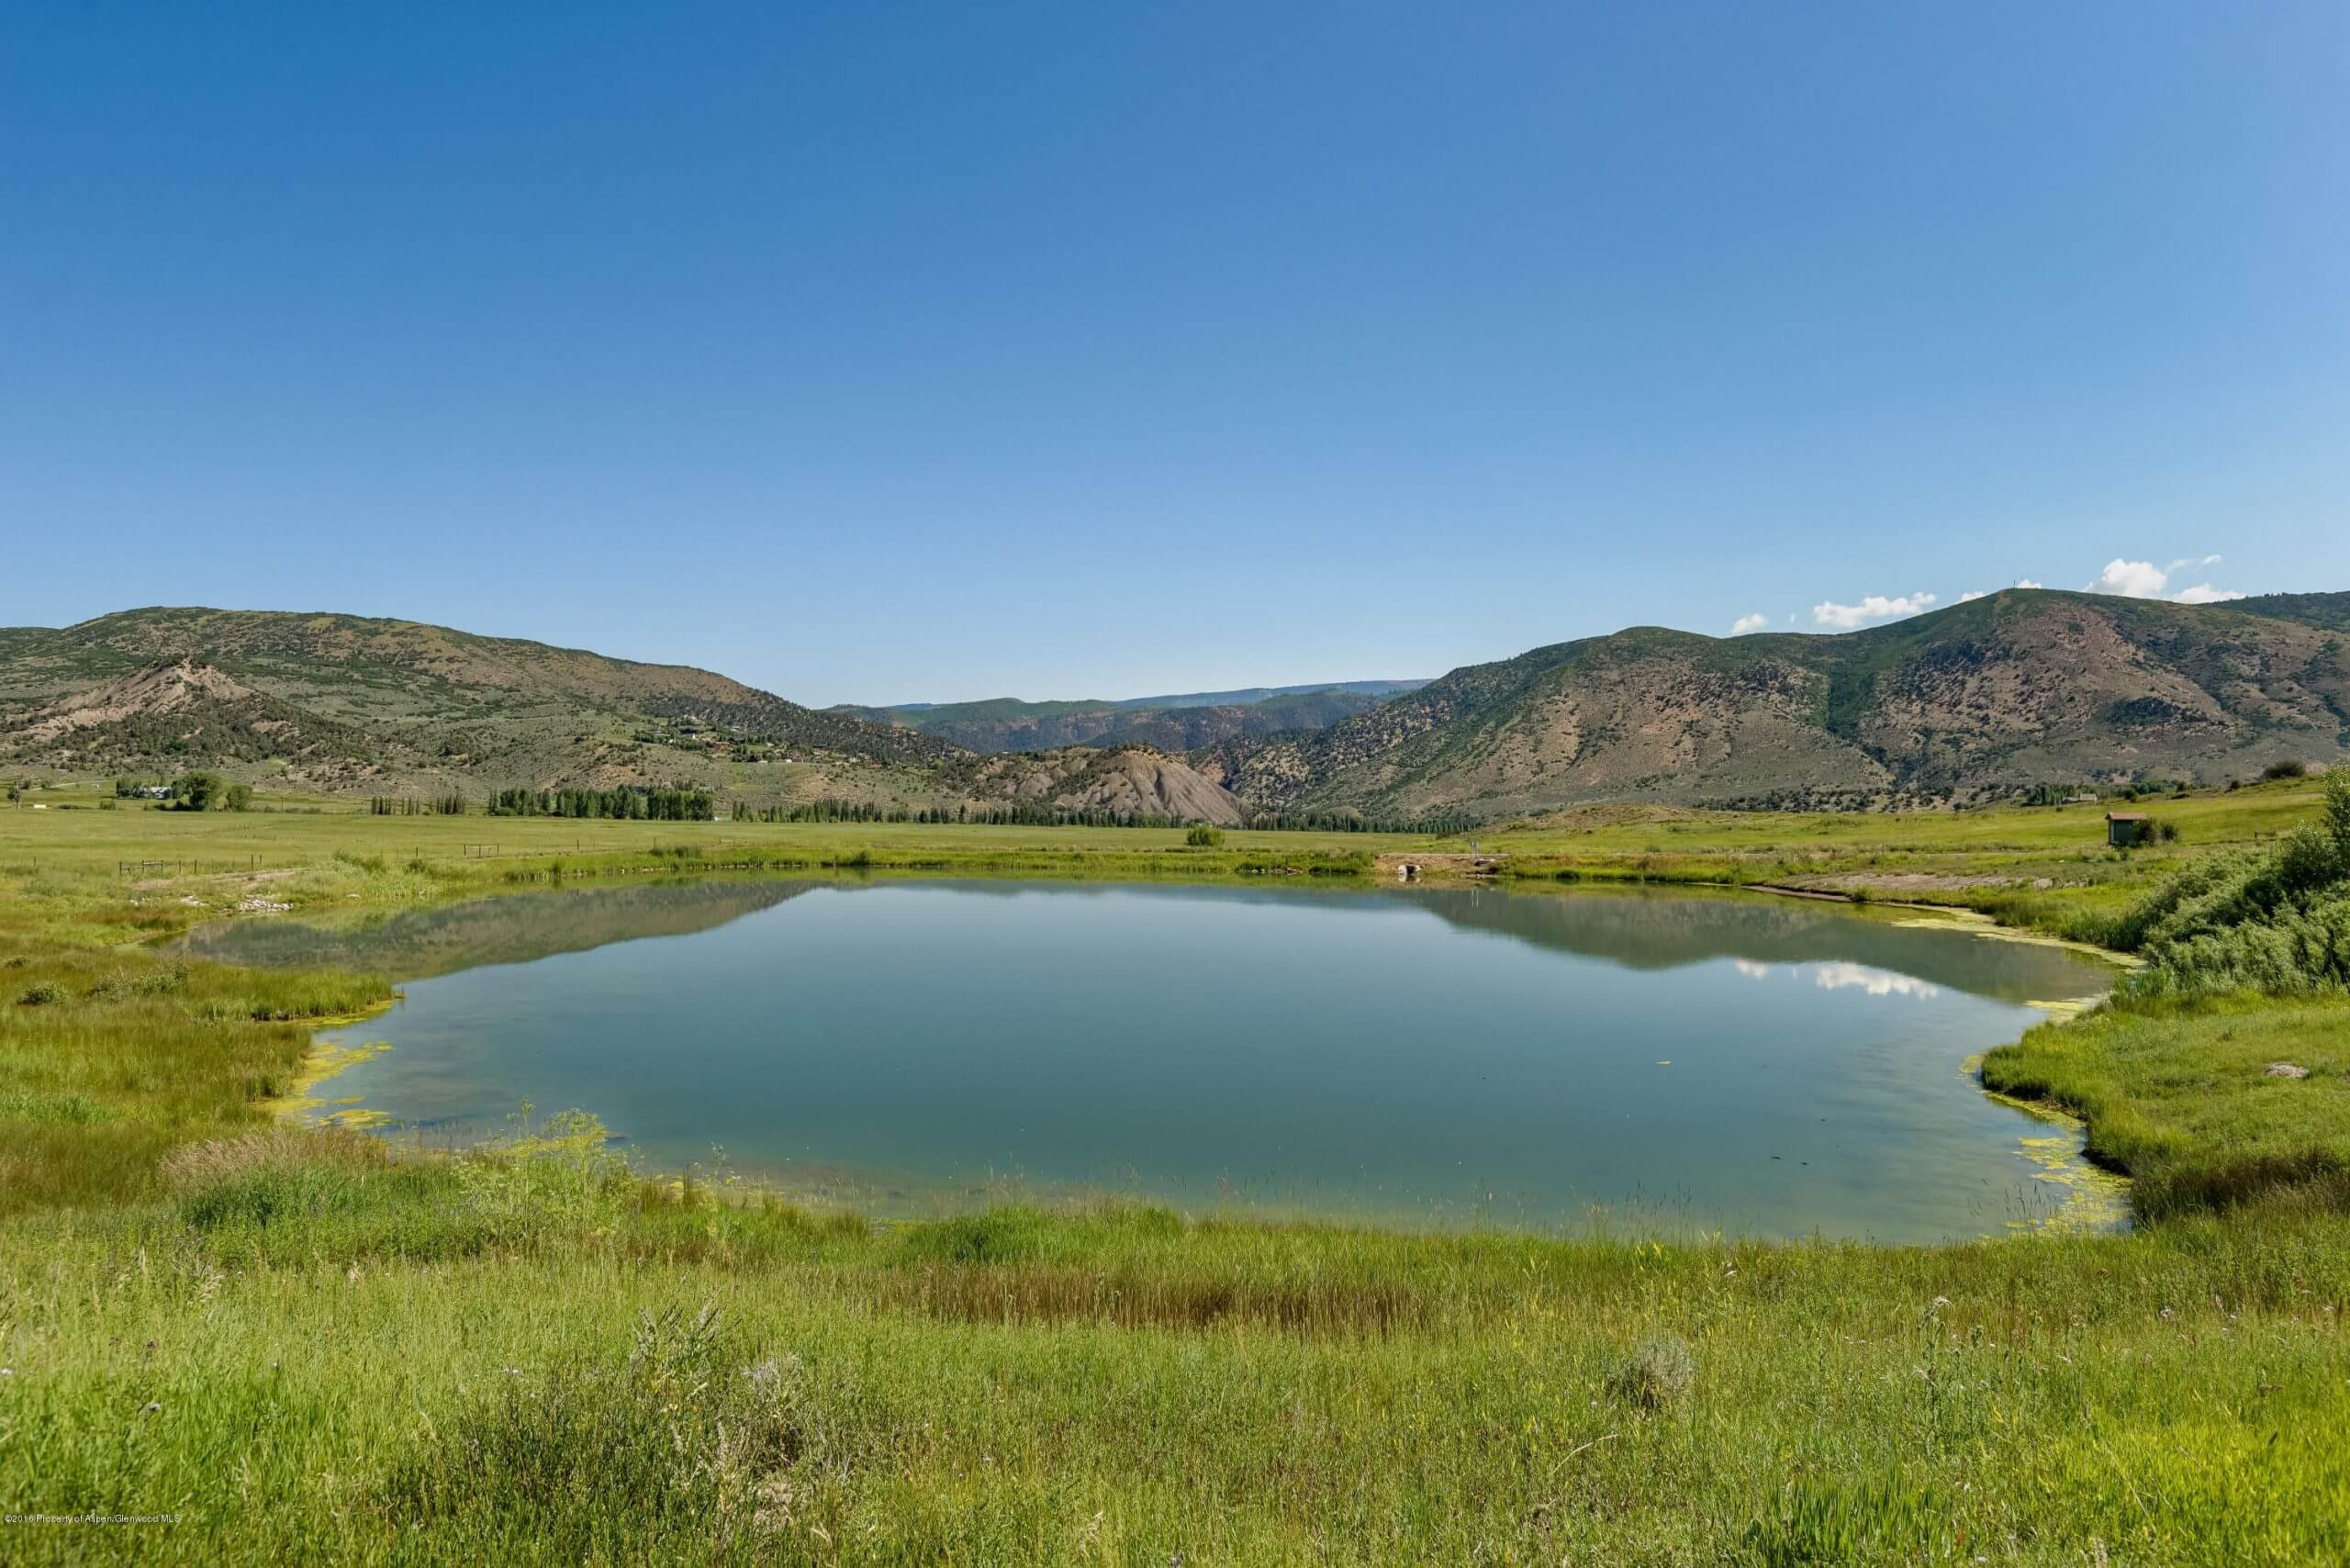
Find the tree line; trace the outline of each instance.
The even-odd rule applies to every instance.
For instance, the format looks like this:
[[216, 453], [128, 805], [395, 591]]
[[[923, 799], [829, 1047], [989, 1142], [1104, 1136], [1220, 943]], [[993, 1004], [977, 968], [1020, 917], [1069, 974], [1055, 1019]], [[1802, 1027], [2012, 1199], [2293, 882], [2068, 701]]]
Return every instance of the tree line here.
[[494, 816], [544, 816], [564, 818], [666, 821], [712, 821], [716, 805], [711, 793], [698, 788], [624, 786], [607, 790], [582, 789], [538, 790], [518, 787], [500, 790], [492, 798], [487, 813]]
[[1168, 827], [1181, 825], [1180, 820], [1163, 815], [1118, 812], [1104, 808], [1066, 808], [1034, 801], [913, 806], [824, 797], [794, 804], [754, 807], [745, 802], [735, 802], [733, 814], [735, 821], [767, 823], [858, 823], [1047, 826]]
[[467, 802], [462, 793], [453, 792], [431, 798], [375, 796], [370, 799], [369, 813], [377, 816], [461, 816], [465, 814]]
[[1311, 811], [1259, 812], [1250, 817], [1247, 824], [1251, 830], [1342, 833], [1374, 833], [1430, 835], [1457, 835], [1480, 827], [1482, 820], [1471, 815], [1441, 813], [1415, 818], [1383, 819], [1361, 815], [1351, 812]]

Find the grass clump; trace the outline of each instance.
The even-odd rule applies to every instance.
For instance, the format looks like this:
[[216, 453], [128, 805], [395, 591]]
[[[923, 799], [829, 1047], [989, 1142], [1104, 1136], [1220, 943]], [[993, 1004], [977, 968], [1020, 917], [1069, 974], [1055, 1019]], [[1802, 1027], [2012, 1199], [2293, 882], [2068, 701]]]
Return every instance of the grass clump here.
[[105, 1103], [76, 1092], [40, 1094], [20, 1090], [0, 1092], [0, 1120], [71, 1124], [85, 1126], [111, 1119], [114, 1114]]
[[1664, 1337], [1642, 1342], [1610, 1372], [1606, 1386], [1612, 1398], [1645, 1412], [1654, 1413], [1676, 1406], [1688, 1397], [1694, 1387], [1696, 1374], [1695, 1358], [1686, 1341], [1677, 1337]]
[[1927, 1555], [1942, 1532], [1935, 1528], [1948, 1506], [1931, 1485], [1897, 1474], [1859, 1483], [1806, 1478], [1788, 1482], [1773, 1506], [1751, 1523], [1740, 1540], [1738, 1561], [1761, 1568], [1812, 1568], [1816, 1565], [1930, 1560]]
[[793, 1357], [755, 1359], [723, 1327], [721, 1311], [707, 1303], [689, 1315], [675, 1305], [643, 1312], [625, 1354], [601, 1357], [573, 1352], [542, 1373], [504, 1368], [492, 1391], [470, 1403], [447, 1436], [426, 1439], [393, 1473], [382, 1490], [382, 1504], [416, 1531], [485, 1550], [498, 1561], [755, 1560], [795, 1524], [794, 1504], [810, 1483], [794, 1469], [820, 1462], [818, 1439], [805, 1418], [800, 1362]]

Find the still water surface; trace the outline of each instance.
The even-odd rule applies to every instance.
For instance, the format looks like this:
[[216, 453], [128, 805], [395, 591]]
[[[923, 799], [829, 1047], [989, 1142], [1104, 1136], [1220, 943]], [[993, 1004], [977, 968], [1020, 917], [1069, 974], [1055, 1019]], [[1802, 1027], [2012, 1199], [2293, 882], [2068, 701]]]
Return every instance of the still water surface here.
[[1186, 887], [974, 880], [827, 882], [764, 880], [523, 894], [332, 929], [246, 921], [196, 938], [201, 949], [249, 962], [330, 962], [374, 969], [406, 982], [397, 1007], [330, 1041], [389, 1045], [327, 1085], [329, 1100], [390, 1116], [393, 1137], [453, 1142], [491, 1132], [521, 1103], [592, 1111], [652, 1168], [711, 1167], [884, 1211], [929, 1212], [1005, 1196], [1102, 1190], [1165, 1199], [1188, 1209], [1253, 1208], [1439, 1225], [1608, 1226], [1924, 1240], [1991, 1232], [2047, 1218], [2080, 1192], [2073, 1139], [1983, 1095], [1962, 1064], [2042, 1017], [2030, 1004], [2102, 991], [2109, 971], [2075, 954], [1843, 907], [1758, 896], [1627, 891]]

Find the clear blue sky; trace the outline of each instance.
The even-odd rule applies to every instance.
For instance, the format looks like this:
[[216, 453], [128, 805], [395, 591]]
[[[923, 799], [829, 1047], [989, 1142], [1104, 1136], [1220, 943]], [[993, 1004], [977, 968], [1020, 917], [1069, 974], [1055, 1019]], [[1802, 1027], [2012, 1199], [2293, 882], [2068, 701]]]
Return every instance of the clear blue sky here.
[[2221, 592], [2350, 588], [2350, 7], [2343, 5], [1100, 5], [13, 6], [0, 22], [0, 624], [56, 624], [156, 601], [383, 613], [719, 668], [805, 701], [1066, 696], [1423, 674], [1624, 623], [1839, 625], [2018, 581]]

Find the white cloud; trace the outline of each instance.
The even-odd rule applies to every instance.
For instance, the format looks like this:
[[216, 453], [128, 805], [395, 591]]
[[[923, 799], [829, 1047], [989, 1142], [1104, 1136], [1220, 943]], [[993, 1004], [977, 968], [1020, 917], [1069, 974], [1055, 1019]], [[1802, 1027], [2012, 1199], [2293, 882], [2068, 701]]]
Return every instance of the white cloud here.
[[1920, 592], [1894, 598], [1878, 595], [1866, 596], [1857, 604], [1819, 603], [1812, 607], [1811, 617], [1816, 624], [1847, 631], [1869, 622], [1918, 614], [1939, 601], [1936, 594]]
[[2087, 586], [2087, 591], [2138, 598], [2156, 598], [2161, 596], [2167, 583], [2167, 572], [2148, 562], [2134, 562], [2117, 557], [2108, 564], [2098, 577]]
[[2166, 599], [2176, 602], [2202, 605], [2244, 598], [2241, 592], [2221, 589], [2207, 582], [2174, 590], [2170, 587], [2170, 576], [2183, 567], [2207, 566], [2218, 563], [2221, 557], [2215, 554], [2200, 558], [2180, 558], [2166, 567], [2157, 567], [2149, 561], [2132, 561], [2119, 557], [2109, 563], [2098, 579], [2086, 586], [2087, 591], [2146, 599]]
[[2169, 596], [2174, 601], [2188, 604], [2210, 604], [2243, 599], [2246, 596], [2240, 591], [2218, 589], [2208, 582], [2184, 588]]
[[1733, 967], [1738, 973], [1750, 979], [1764, 979], [1770, 975], [1771, 969], [1769, 965], [1741, 958], [1732, 959]]
[[1731, 625], [1730, 635], [1737, 636], [1762, 630], [1770, 623], [1769, 617], [1760, 612], [1737, 617]]
[[1903, 995], [1923, 999], [1939, 996], [1939, 989], [1928, 982], [1897, 973], [1848, 962], [1838, 961], [1819, 964], [1814, 970], [1815, 982], [1820, 989], [1836, 990], [1858, 987], [1870, 996]]
[[[1956, 602], [1964, 603], [1988, 597], [1988, 590], [1970, 590], [1960, 595]], [[2019, 578], [2013, 587], [2021, 589], [2040, 589], [2043, 585], [2037, 581], [2025, 577]]]

